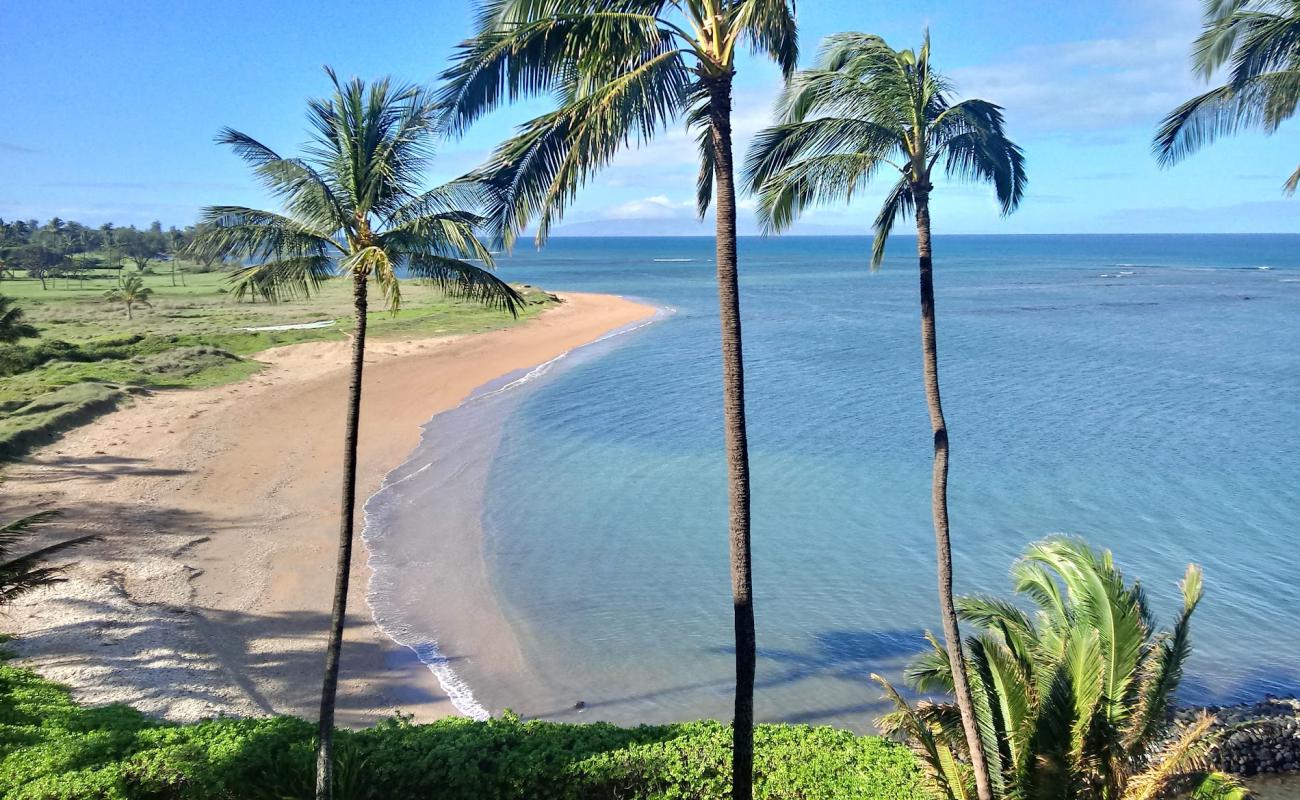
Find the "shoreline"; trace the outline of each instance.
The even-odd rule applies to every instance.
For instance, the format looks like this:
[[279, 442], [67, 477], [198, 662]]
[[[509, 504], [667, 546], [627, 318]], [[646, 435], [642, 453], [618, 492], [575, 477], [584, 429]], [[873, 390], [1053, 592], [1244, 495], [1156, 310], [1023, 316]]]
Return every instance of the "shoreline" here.
[[[249, 379], [213, 389], [155, 392], [5, 468], [2, 513], [12, 516], [51, 506], [68, 509], [54, 534], [100, 533], [105, 539], [81, 550], [64, 583], [33, 593], [12, 608], [6, 628], [20, 636], [13, 644], [22, 665], [73, 687], [76, 698], [92, 704], [125, 702], [154, 715], [181, 721], [222, 714], [314, 716], [333, 579], [343, 410], [346, 390], [346, 341], [295, 345], [258, 354], [268, 367]], [[414, 652], [387, 637], [370, 616], [366, 594], [371, 575], [364, 533], [364, 504], [380, 490], [387, 475], [410, 458], [431, 418], [457, 407], [480, 387], [551, 360], [656, 313], [654, 308], [614, 296], [562, 292], [565, 303], [517, 326], [480, 334], [406, 341], [373, 340], [368, 344], [357, 491], [363, 544], [355, 549], [338, 705], [339, 725], [366, 725], [400, 710], [421, 722], [458, 713]]]
[[488, 502], [509, 502], [504, 498], [488, 497], [488, 477], [509, 418], [537, 384], [564, 368], [601, 352], [600, 346], [652, 324], [669, 312], [656, 309], [654, 314], [618, 328], [544, 362], [486, 383], [455, 407], [435, 415], [422, 428], [421, 441], [404, 462], [387, 474], [381, 487], [364, 503], [365, 539], [371, 576], [367, 602], [377, 626], [396, 642], [412, 651], [437, 680], [457, 712], [474, 719], [485, 719], [504, 708], [474, 695], [482, 677], [489, 676], [495, 686], [505, 677], [521, 696], [531, 695], [540, 677], [522, 652], [518, 635], [502, 608], [486, 555], [482, 517]]

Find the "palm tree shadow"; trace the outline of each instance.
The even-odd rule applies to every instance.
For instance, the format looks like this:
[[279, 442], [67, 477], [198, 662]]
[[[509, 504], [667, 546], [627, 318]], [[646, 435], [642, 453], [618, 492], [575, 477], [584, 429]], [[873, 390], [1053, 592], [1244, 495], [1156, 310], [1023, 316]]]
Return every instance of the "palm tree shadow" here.
[[[858, 682], [868, 682], [872, 673], [897, 673], [906, 662], [927, 648], [922, 629], [878, 630], [838, 630], [821, 632], [812, 637], [812, 647], [807, 650], [759, 648], [759, 678], [756, 685], [759, 689], [777, 687], [815, 678], [828, 678]], [[711, 652], [734, 654], [734, 647], [718, 647]]]

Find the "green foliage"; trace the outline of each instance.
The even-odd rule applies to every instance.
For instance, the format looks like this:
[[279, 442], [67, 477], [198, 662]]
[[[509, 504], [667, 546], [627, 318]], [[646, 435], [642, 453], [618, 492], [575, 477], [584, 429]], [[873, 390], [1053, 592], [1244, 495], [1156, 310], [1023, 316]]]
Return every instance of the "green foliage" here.
[[[1198, 788], [1198, 797], [1234, 797], [1240, 786], [1229, 776], [1208, 771], [1204, 757], [1212, 738], [1210, 716], [1176, 729], [1172, 724], [1174, 698], [1190, 648], [1189, 621], [1203, 594], [1200, 569], [1190, 565], [1180, 586], [1184, 604], [1171, 631], [1156, 631], [1141, 587], [1127, 583], [1108, 552], [1096, 552], [1077, 539], [1051, 538], [1032, 544], [1011, 571], [1016, 589], [1036, 611], [1031, 615], [997, 598], [969, 597], [958, 600], [958, 611], [968, 626], [980, 631], [965, 642], [975, 709], [996, 796], [1024, 800], [1153, 800], [1174, 795], [1175, 788]], [[898, 709], [881, 720], [881, 727], [906, 739], [924, 763], [931, 794], [945, 800], [969, 796], [968, 748], [953, 705], [927, 702], [911, 707], [878, 676]], [[952, 693], [953, 683], [948, 653], [931, 637], [932, 649], [908, 668], [908, 679], [918, 691]]]
[[206, 259], [245, 258], [253, 265], [235, 270], [236, 296], [259, 296], [274, 301], [314, 295], [328, 279], [347, 274], [364, 286], [372, 279], [392, 310], [400, 309], [403, 273], [433, 283], [449, 295], [517, 314], [524, 302], [516, 290], [491, 274], [492, 255], [475, 235], [483, 220], [470, 211], [478, 205], [481, 189], [474, 181], [458, 180], [423, 192], [423, 174], [438, 134], [436, 108], [427, 91], [383, 78], [369, 85], [358, 79], [343, 82], [327, 67], [334, 95], [308, 103], [314, 138], [304, 158], [286, 158], [244, 133], [227, 128], [217, 138], [247, 162], [255, 174], [282, 202], [282, 213], [239, 206], [207, 207], [189, 252]]
[[[1228, 81], [1180, 105], [1163, 120], [1152, 145], [1161, 164], [1166, 166], [1179, 162], [1220, 137], [1255, 128], [1271, 134], [1293, 117], [1300, 102], [1300, 8], [1294, 3], [1275, 0], [1233, 0], [1229, 2], [1206, 2], [1203, 29], [1193, 48], [1194, 71], [1207, 80], [1225, 66]], [[1293, 194], [1300, 183], [1300, 169], [1295, 170], [1282, 187], [1287, 194]]]
[[[112, 408], [134, 388], [200, 388], [242, 379], [262, 368], [259, 362], [245, 358], [276, 346], [341, 339], [347, 323], [314, 329], [246, 330], [252, 328], [341, 318], [352, 310], [350, 292], [340, 282], [325, 288], [309, 307], [301, 303], [241, 303], [225, 292], [228, 275], [191, 274], [185, 287], [156, 283], [152, 295], [153, 312], [132, 322], [116, 307], [101, 301], [102, 284], [81, 289], [75, 284], [42, 290], [35, 281], [4, 281], [5, 291], [23, 305], [24, 319], [44, 335], [30, 343], [0, 343], [0, 459], [14, 457], [28, 446], [46, 443], [61, 430], [83, 423]], [[401, 311], [370, 313], [368, 322], [371, 338], [434, 336], [492, 330], [513, 324], [517, 319], [473, 302], [448, 298], [437, 287], [407, 280]], [[529, 287], [520, 291], [522, 302], [519, 319], [529, 319], [555, 301], [549, 294]]]
[[[119, 286], [114, 287], [104, 292], [104, 299], [111, 303], [124, 304], [127, 312], [128, 319], [132, 319], [132, 310], [135, 305], [141, 305], [151, 307], [149, 300], [153, 293], [153, 289], [145, 285], [143, 277], [139, 275], [133, 275], [124, 279]], [[142, 266], [141, 271], [145, 271]]]
[[703, 213], [712, 193], [714, 164], [710, 114], [730, 115], [730, 89], [737, 45], [745, 45], [776, 62], [787, 77], [793, 72], [798, 53], [794, 4], [788, 0], [751, 0], [742, 3], [680, 2], [623, 2], [490, 0], [482, 3], [475, 35], [459, 45], [452, 64], [444, 73], [440, 98], [448, 129], [458, 133], [503, 103], [546, 95], [559, 99], [557, 108], [524, 124], [519, 134], [504, 142], [476, 175], [488, 187], [487, 213], [496, 237], [509, 244], [535, 220], [539, 244], [576, 196], [579, 189], [631, 142], [646, 142], [679, 121], [695, 129], [701, 146], [700, 209]]
[[[625, 729], [607, 724], [578, 725], [521, 721], [513, 716], [482, 722], [456, 718], [416, 726], [397, 718], [362, 731], [338, 731], [336, 795], [340, 800], [435, 798], [442, 800], [594, 800], [598, 798], [688, 800], [726, 797], [730, 787], [730, 728], [714, 721]], [[295, 718], [220, 719], [184, 726], [159, 722], [121, 705], [86, 710], [73, 702], [65, 690], [22, 669], [0, 664], [0, 795], [13, 800], [277, 800], [311, 797], [314, 772], [314, 725]], [[886, 740], [828, 728], [762, 725], [756, 732], [756, 797], [772, 800], [908, 800], [920, 797], [919, 770], [907, 749]]]

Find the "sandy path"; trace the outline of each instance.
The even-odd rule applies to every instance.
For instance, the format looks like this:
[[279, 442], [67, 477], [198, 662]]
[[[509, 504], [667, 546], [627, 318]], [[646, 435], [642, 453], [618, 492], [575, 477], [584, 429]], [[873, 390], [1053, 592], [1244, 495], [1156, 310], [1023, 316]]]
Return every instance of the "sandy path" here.
[[[80, 700], [96, 703], [120, 701], [168, 718], [186, 720], [222, 713], [314, 716], [333, 579], [348, 344], [338, 342], [295, 345], [261, 354], [270, 367], [245, 382], [208, 390], [156, 392], [78, 431], [6, 470], [0, 494], [0, 519], [48, 506], [69, 510], [54, 533], [100, 532], [105, 539], [85, 549], [63, 584], [31, 594], [0, 619], [0, 628], [20, 634], [16, 647], [25, 664], [74, 687]], [[653, 309], [617, 297], [566, 293], [565, 303], [516, 328], [476, 335], [405, 342], [371, 341], [365, 375], [359, 477], [359, 506], [418, 443], [422, 424], [491, 379], [537, 364], [653, 313]], [[357, 542], [339, 699], [340, 724], [365, 724], [399, 709], [424, 720], [454, 712], [429, 672], [373, 626], [365, 602], [365, 551]]]

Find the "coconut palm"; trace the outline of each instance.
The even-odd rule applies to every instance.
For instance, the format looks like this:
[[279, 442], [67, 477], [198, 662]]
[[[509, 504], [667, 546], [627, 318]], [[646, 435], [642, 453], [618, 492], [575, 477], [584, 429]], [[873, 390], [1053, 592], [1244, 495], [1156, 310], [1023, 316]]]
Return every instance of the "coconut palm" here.
[[[1175, 164], [1221, 136], [1247, 129], [1260, 129], [1270, 134], [1294, 115], [1300, 99], [1300, 3], [1293, 0], [1206, 0], [1203, 31], [1194, 44], [1193, 61], [1195, 72], [1207, 81], [1223, 66], [1228, 65], [1227, 82], [1184, 103], [1164, 118], [1153, 145], [1161, 165]], [[1300, 167], [1284, 182], [1284, 192], [1292, 195], [1300, 183]]]
[[528, 0], [492, 0], [482, 5], [475, 36], [460, 46], [453, 65], [444, 74], [443, 101], [449, 126], [459, 131], [503, 102], [541, 93], [557, 97], [560, 107], [525, 124], [520, 133], [500, 146], [480, 174], [495, 191], [491, 214], [499, 236], [508, 246], [525, 226], [536, 219], [539, 245], [582, 185], [629, 142], [644, 143], [676, 121], [684, 121], [696, 132], [701, 159], [696, 201], [701, 217], [716, 202], [716, 264], [721, 326], [724, 432], [728, 471], [730, 552], [736, 650], [736, 691], [734, 717], [733, 792], [747, 799], [752, 792], [752, 744], [755, 649], [750, 558], [750, 487], [745, 415], [742, 339], [737, 279], [736, 214], [731, 119], [735, 52], [745, 45], [774, 60], [788, 76], [798, 60], [793, 1], [789, 0], [559, 0], [542, 4]]
[[[1204, 755], [1215, 738], [1212, 718], [1204, 715], [1183, 726], [1173, 724], [1174, 699], [1190, 649], [1190, 619], [1202, 596], [1202, 576], [1198, 567], [1189, 565], [1180, 586], [1183, 604], [1172, 630], [1157, 632], [1144, 594], [1138, 583], [1127, 584], [1108, 551], [1098, 553], [1079, 540], [1057, 537], [1031, 544], [1012, 570], [1013, 585], [1034, 613], [1026, 613], [1019, 605], [991, 597], [965, 597], [959, 601], [960, 616], [979, 632], [966, 640], [981, 738], [978, 744], [990, 766], [995, 796], [1031, 800], [1155, 800], [1195, 793], [1197, 798], [1233, 798], [1246, 796], [1233, 778], [1207, 769]], [[968, 745], [951, 704], [925, 701], [912, 708], [886, 680], [872, 676], [883, 684], [897, 709], [880, 720], [882, 729], [906, 739], [922, 760], [931, 792], [944, 800], [969, 796]], [[908, 668], [907, 679], [921, 693], [952, 693], [954, 680], [947, 652], [931, 638], [931, 649]]]
[[24, 313], [22, 309], [15, 306], [12, 298], [0, 295], [0, 344], [12, 344], [23, 338], [34, 338], [40, 335], [34, 326], [24, 322]]
[[137, 305], [152, 307], [149, 300], [153, 293], [152, 289], [144, 285], [143, 277], [139, 275], [133, 275], [124, 279], [120, 286], [104, 291], [104, 297], [107, 301], [124, 305], [129, 320], [133, 319], [133, 308]]
[[805, 208], [820, 203], [848, 200], [883, 168], [898, 173], [875, 222], [871, 268], [880, 266], [889, 234], [897, 218], [915, 215], [919, 264], [924, 386], [933, 436], [932, 516], [936, 540], [939, 595], [945, 642], [956, 666], [955, 685], [964, 731], [971, 742], [980, 800], [991, 797], [979, 750], [973, 747], [978, 738], [952, 595], [952, 566], [947, 501], [949, 438], [941, 402], [938, 372], [930, 209], [932, 175], [937, 168], [952, 178], [992, 183], [1004, 215], [1018, 207], [1026, 181], [1022, 151], [1006, 136], [1001, 107], [980, 99], [952, 102], [950, 84], [931, 66], [928, 33], [921, 49], [894, 51], [880, 37], [859, 33], [842, 33], [826, 38], [816, 68], [801, 71], [789, 82], [778, 103], [779, 124], [758, 134], [746, 168], [751, 189], [760, 194], [759, 215], [767, 231], [785, 230]]
[[62, 581], [61, 569], [47, 565], [50, 557], [94, 539], [94, 535], [83, 536], [35, 550], [20, 556], [14, 554], [19, 545], [30, 538], [59, 514], [58, 510], [49, 510], [24, 517], [0, 526], [0, 607], [6, 606], [22, 595], [34, 589]]
[[217, 142], [231, 146], [283, 202], [283, 213], [233, 206], [214, 206], [204, 210], [193, 251], [214, 258], [236, 257], [255, 263], [232, 274], [237, 296], [261, 296], [269, 301], [309, 296], [331, 277], [350, 277], [355, 321], [350, 362], [351, 376], [344, 434], [344, 462], [336, 577], [320, 709], [316, 797], [331, 797], [333, 722], [353, 541], [358, 433], [370, 282], [377, 288], [391, 311], [401, 306], [401, 274], [429, 281], [451, 294], [517, 314], [523, 300], [513, 288], [467, 258], [491, 264], [491, 255], [475, 236], [482, 219], [466, 209], [479, 202], [477, 187], [461, 180], [421, 192], [421, 181], [437, 132], [435, 108], [427, 91], [381, 79], [369, 85], [358, 79], [342, 82], [327, 68], [334, 92], [330, 98], [310, 101], [308, 115], [314, 136], [303, 158], [286, 158], [246, 134], [225, 128]]

